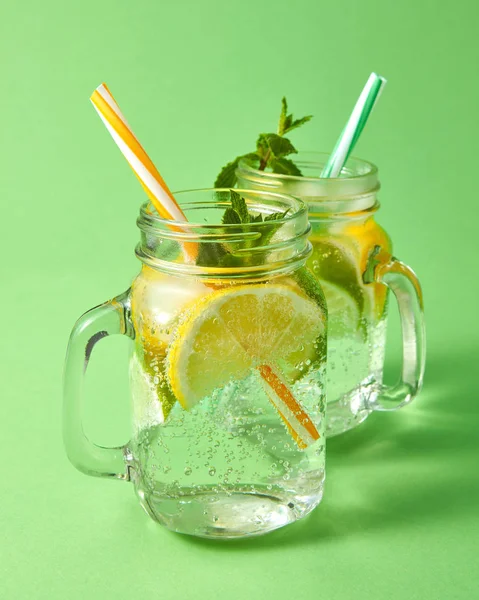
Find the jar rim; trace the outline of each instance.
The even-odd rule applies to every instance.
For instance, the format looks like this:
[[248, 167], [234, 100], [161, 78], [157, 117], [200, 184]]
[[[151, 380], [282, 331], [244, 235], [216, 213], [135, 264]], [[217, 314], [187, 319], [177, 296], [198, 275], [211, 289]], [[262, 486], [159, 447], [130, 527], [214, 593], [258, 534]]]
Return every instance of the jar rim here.
[[[234, 189], [245, 199], [248, 212], [254, 216], [251, 222], [222, 223], [226, 209], [232, 209], [231, 188], [207, 188], [176, 192], [175, 197], [187, 220], [170, 220], [162, 218], [148, 202], [142, 205], [137, 223], [141, 233], [141, 240], [136, 250], [137, 257], [144, 263], [164, 271], [207, 277], [214, 273], [219, 276], [242, 277], [290, 270], [305, 261], [310, 252], [308, 240], [310, 229], [308, 218], [308, 208], [302, 200], [285, 193], [245, 189]], [[242, 207], [237, 207], [240, 213]]]
[[343, 176], [334, 178], [322, 178], [320, 174], [330, 154], [318, 152], [300, 152], [293, 157], [294, 161], [302, 171], [302, 175], [294, 175], [278, 174], [257, 169], [244, 159], [240, 162], [236, 173], [240, 187], [249, 187], [255, 190], [273, 191], [291, 195], [304, 201], [308, 205], [310, 219], [317, 215], [343, 216], [361, 211], [372, 211], [378, 208], [377, 193], [380, 188], [377, 167], [371, 162], [353, 157], [349, 158], [342, 172]]
[[[151, 202], [146, 202], [141, 205], [138, 223], [140, 227], [142, 222], [147, 222], [149, 227], [159, 227], [166, 226], [170, 228], [187, 226], [190, 232], [199, 229], [214, 232], [218, 230], [223, 231], [238, 228], [238, 223], [203, 223], [192, 221], [185, 221], [165, 219], [156, 212]], [[235, 188], [234, 191], [241, 195], [256, 196], [264, 204], [265, 198], [272, 202], [276, 202], [277, 206], [281, 205], [288, 210], [287, 214], [279, 219], [275, 219], [274, 223], [280, 225], [301, 217], [307, 214], [308, 208], [302, 200], [285, 193]], [[194, 209], [209, 208], [221, 206], [228, 209], [230, 203], [219, 200], [214, 203], [210, 201], [199, 201], [181, 202], [182, 196], [188, 194], [223, 193], [231, 192], [231, 188], [196, 188], [172, 193], [178, 201], [182, 209]], [[240, 226], [246, 229], [258, 226], [258, 223], [244, 223]], [[254, 210], [255, 206], [259, 206], [260, 202], [256, 205], [251, 202], [251, 209]], [[263, 221], [263, 225], [268, 222]]]
[[[369, 177], [377, 176], [378, 168], [374, 163], [358, 157], [351, 156], [341, 171], [348, 175], [332, 178], [327, 178], [327, 182], [343, 182], [363, 180]], [[238, 166], [238, 172], [247, 171], [273, 179], [293, 181], [309, 182], [310, 183], [320, 180], [325, 183], [326, 179], [318, 176], [292, 175], [259, 170], [249, 164], [245, 159], [241, 159]], [[301, 164], [310, 166], [323, 167], [329, 158], [330, 153], [314, 151], [300, 151], [292, 157], [294, 162], [299, 165]], [[356, 167], [358, 172], [354, 173], [352, 167]]]

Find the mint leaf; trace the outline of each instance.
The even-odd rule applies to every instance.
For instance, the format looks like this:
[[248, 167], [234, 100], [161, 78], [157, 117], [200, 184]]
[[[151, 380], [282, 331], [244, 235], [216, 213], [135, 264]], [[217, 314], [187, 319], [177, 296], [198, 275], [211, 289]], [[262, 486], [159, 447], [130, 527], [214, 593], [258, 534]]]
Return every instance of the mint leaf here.
[[279, 121], [278, 128], [278, 133], [281, 137], [285, 132], [292, 117], [292, 115], [287, 116], [287, 110], [288, 110], [286, 97], [282, 97], [282, 108]]
[[233, 161], [232, 161], [223, 167], [216, 179], [214, 185], [215, 188], [230, 188], [234, 186], [236, 182], [236, 175], [235, 173], [238, 166], [239, 162], [242, 157], [238, 157]]
[[240, 161], [244, 159], [255, 160], [259, 160], [260, 158], [257, 153], [248, 153], [238, 157], [224, 166], [218, 175], [215, 181], [214, 186], [216, 188], [231, 188], [235, 185], [237, 180], [236, 175], [236, 170], [238, 167]]
[[284, 96], [282, 99], [282, 107], [279, 120], [278, 127], [278, 135], [283, 136], [288, 132], [303, 125], [305, 123], [311, 120], [312, 116], [307, 116], [299, 119], [293, 120], [293, 114], [287, 114], [288, 107], [286, 99]]
[[248, 153], [239, 158], [241, 159], [239, 160], [244, 160], [248, 162], [249, 164], [253, 164], [255, 161], [259, 161], [260, 160], [260, 156], [255, 152], [251, 152], [253, 153]]
[[270, 159], [269, 164], [270, 167], [274, 173], [292, 175], [297, 176], [301, 176], [301, 171], [292, 160], [284, 157], [278, 158], [274, 157]]
[[241, 224], [241, 219], [237, 212], [232, 208], [227, 208], [222, 218], [222, 223], [225, 224]]
[[230, 192], [230, 197], [232, 206], [232, 210], [236, 212], [240, 220], [240, 223], [250, 223], [250, 217], [246, 203], [246, 202], [235, 190], [231, 189]]
[[[257, 140], [256, 145], [257, 149], [257, 153], [260, 157], [261, 163], [266, 159], [267, 162], [270, 152], [269, 145], [267, 139], [264, 134], [260, 134]], [[261, 170], [261, 165], [260, 168]]]
[[278, 125], [278, 135], [283, 136], [286, 132], [290, 130], [293, 120], [293, 114], [287, 114], [288, 107], [287, 106], [287, 102], [285, 96], [282, 99], [282, 108]]
[[265, 157], [267, 155], [275, 157], [281, 157], [298, 152], [289, 140], [277, 134], [271, 133], [264, 133], [259, 136], [257, 143], [258, 153], [264, 153]]
[[[288, 126], [284, 133], [286, 133], [292, 131], [292, 130], [297, 128], [310, 121], [313, 117], [312, 115], [309, 115], [302, 118], [293, 121], [288, 123]], [[292, 117], [292, 115], [289, 116]]]
[[286, 216], [290, 209], [288, 208], [285, 212], [281, 213], [280, 212], [274, 213], [267, 215], [264, 219], [265, 222], [269, 221], [280, 220], [284, 218]]
[[196, 260], [196, 264], [201, 266], [212, 267], [221, 265], [224, 260], [229, 253], [221, 244], [213, 242], [200, 242], [198, 251], [198, 255]]
[[[257, 243], [258, 246], [266, 246], [277, 231], [281, 227], [282, 223], [274, 224], [274, 226], [271, 222], [270, 226], [263, 231]], [[270, 222], [280, 220], [286, 216], [289, 211], [289, 208], [283, 213], [279, 212], [268, 215], [264, 217], [264, 222]]]

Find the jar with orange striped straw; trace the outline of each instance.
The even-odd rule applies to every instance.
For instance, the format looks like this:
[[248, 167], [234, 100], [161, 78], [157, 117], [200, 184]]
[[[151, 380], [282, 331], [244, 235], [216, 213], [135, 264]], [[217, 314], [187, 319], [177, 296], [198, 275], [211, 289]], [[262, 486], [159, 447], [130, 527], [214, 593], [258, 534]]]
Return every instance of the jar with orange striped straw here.
[[[304, 265], [312, 249], [307, 239], [310, 230], [305, 204], [289, 196], [264, 192], [244, 192], [240, 190], [196, 190], [173, 195], [130, 127], [108, 88], [102, 83], [90, 98], [111, 136], [139, 180], [151, 203], [143, 206], [138, 221], [142, 237], [136, 253], [144, 266], [129, 291], [81, 316], [72, 333], [66, 360], [64, 387], [64, 439], [68, 457], [75, 466], [86, 474], [132, 480], [143, 507], [151, 517], [175, 531], [206, 537], [235, 537], [261, 534], [305, 516], [321, 501], [324, 477], [324, 393], [326, 308], [322, 291]], [[130, 366], [134, 438], [121, 448], [102, 448], [85, 437], [82, 425], [82, 382], [94, 346], [105, 335], [123, 333], [133, 339]]]
[[[135, 252], [143, 265], [129, 291], [83, 315], [73, 330], [66, 363], [65, 390], [65, 441], [69, 457], [80, 470], [90, 474], [132, 480], [142, 505], [151, 517], [174, 531], [205, 537], [236, 537], [263, 534], [307, 515], [321, 500], [324, 477], [324, 386], [326, 355], [326, 314], [322, 290], [303, 265], [311, 253], [307, 209], [302, 202], [286, 195], [255, 191], [199, 190], [174, 194], [184, 220], [162, 219], [150, 203], [142, 206], [138, 223], [142, 236]], [[106, 335], [121, 333], [133, 338], [130, 365], [133, 437], [123, 448], [103, 449], [85, 438], [81, 424], [81, 382], [95, 344]], [[250, 223], [224, 223], [225, 210], [231, 209], [231, 193], [245, 201]]]

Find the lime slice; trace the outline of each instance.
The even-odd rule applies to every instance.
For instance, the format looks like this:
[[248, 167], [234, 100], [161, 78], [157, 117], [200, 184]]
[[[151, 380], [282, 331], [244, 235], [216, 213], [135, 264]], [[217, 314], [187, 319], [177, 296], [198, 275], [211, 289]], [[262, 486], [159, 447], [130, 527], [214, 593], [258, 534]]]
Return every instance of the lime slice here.
[[321, 285], [327, 299], [328, 309], [328, 338], [340, 338], [351, 335], [351, 333], [360, 330], [361, 320], [361, 316], [356, 301], [344, 289], [334, 284], [323, 281]]
[[[356, 303], [358, 312], [362, 315], [365, 307], [365, 298], [361, 275], [359, 268], [359, 256], [353, 243], [341, 238], [332, 236], [327, 238], [317, 238], [312, 240], [313, 248], [313, 253], [309, 263], [321, 283], [328, 282], [341, 289]], [[325, 291], [329, 311], [334, 310], [334, 306]]]
[[316, 303], [286, 286], [254, 284], [227, 288], [213, 292], [192, 306], [179, 326], [168, 353], [168, 379], [174, 394], [183, 407], [188, 410], [206, 396], [234, 379], [239, 380], [246, 377], [251, 368], [274, 364], [279, 361], [288, 363], [294, 361], [298, 352], [314, 352], [314, 344], [324, 330], [324, 316]]

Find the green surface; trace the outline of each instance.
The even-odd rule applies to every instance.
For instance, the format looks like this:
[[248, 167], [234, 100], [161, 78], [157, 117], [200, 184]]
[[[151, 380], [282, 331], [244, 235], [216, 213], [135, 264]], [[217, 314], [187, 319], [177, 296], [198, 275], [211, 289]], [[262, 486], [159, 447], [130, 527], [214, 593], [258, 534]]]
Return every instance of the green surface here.
[[[0, 525], [0, 596], [4, 599], [98, 599], [296, 598], [424, 600], [473, 598], [477, 590], [477, 554], [479, 535], [477, 360], [477, 197], [478, 83], [477, 2], [462, 0], [454, 2], [371, 0], [344, 2], [248, 0], [240, 4], [206, 0], [173, 3], [139, 0], [4, 2], [0, 9], [1, 94], [0, 145], [2, 327], [0, 446], [2, 461]], [[172, 534], [147, 520], [127, 483], [94, 480], [74, 471], [63, 454], [60, 425], [62, 363], [69, 330], [79, 313], [126, 288], [138, 267], [133, 251], [138, 235], [134, 222], [143, 193], [88, 101], [89, 93], [105, 79], [137, 133], [173, 189], [209, 185], [225, 160], [249, 149], [259, 133], [275, 124], [281, 96], [285, 93], [295, 114], [316, 114], [316, 119], [293, 137], [300, 149], [331, 149], [371, 69], [387, 76], [389, 83], [354, 153], [379, 164], [383, 186], [380, 220], [394, 239], [396, 254], [415, 267], [424, 285], [428, 328], [428, 363], [424, 393], [416, 404], [397, 414], [375, 414], [358, 430], [329, 443], [325, 502], [309, 519], [261, 539], [230, 544], [200, 541]], [[127, 340], [110, 339], [100, 344], [90, 378], [87, 430], [99, 443], [122, 443], [128, 435]], [[397, 322], [392, 322], [389, 372], [396, 371]]]

